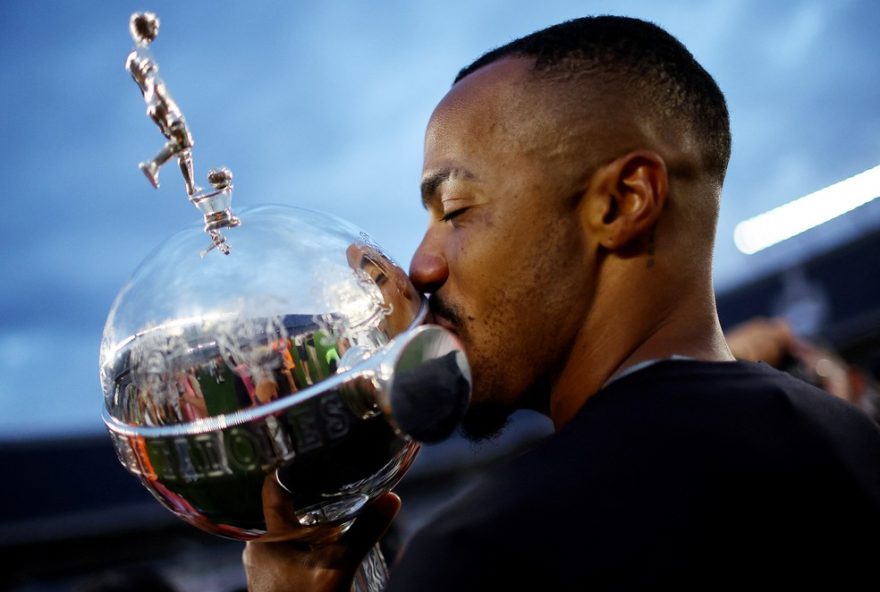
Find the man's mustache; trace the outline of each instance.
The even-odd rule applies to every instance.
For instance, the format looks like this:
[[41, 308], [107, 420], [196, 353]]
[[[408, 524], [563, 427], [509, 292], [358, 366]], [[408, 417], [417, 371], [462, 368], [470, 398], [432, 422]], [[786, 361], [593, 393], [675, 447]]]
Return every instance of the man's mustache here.
[[462, 314], [458, 312], [454, 306], [450, 305], [443, 300], [436, 294], [432, 294], [428, 300], [429, 309], [435, 317], [441, 317], [458, 329], [462, 327]]

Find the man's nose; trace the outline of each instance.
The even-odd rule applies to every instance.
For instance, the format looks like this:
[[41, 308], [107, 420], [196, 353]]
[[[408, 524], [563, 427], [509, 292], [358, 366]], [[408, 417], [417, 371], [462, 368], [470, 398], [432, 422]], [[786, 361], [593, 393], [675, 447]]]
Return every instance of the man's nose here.
[[440, 251], [431, 239], [430, 231], [425, 237], [414, 254], [410, 264], [410, 277], [417, 290], [424, 293], [433, 293], [438, 291], [448, 278], [449, 272], [447, 261]]

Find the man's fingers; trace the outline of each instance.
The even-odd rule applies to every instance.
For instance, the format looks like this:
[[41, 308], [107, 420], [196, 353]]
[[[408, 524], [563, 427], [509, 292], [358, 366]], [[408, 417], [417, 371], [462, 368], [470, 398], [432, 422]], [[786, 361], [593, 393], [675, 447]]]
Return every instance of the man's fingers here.
[[364, 556], [379, 540], [388, 528], [401, 507], [401, 500], [396, 494], [389, 492], [378, 498], [361, 512], [344, 538], [347, 545], [349, 545], [355, 555]]
[[[401, 501], [397, 495], [390, 493], [385, 494], [363, 509], [349, 530], [340, 538], [337, 532], [324, 542], [315, 537], [322, 529], [298, 527], [288, 501], [275, 483], [267, 483], [264, 489], [264, 502], [267, 507], [267, 523], [271, 517], [276, 527], [286, 528], [293, 537], [285, 541], [266, 541], [265, 537], [258, 542], [247, 542], [242, 558], [250, 591], [271, 592], [296, 589], [322, 591], [349, 590], [355, 573], [360, 563], [386, 530], [400, 509]], [[309, 532], [309, 538], [295, 535]], [[328, 527], [332, 533], [337, 527]]]

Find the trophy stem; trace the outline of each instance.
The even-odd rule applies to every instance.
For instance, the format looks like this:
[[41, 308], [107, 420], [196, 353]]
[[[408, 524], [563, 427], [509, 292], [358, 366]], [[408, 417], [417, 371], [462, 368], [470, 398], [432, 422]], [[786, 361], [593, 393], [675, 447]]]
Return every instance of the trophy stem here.
[[389, 575], [387, 564], [378, 543], [371, 548], [371, 549], [360, 565], [354, 579], [353, 592], [382, 592], [386, 585]]

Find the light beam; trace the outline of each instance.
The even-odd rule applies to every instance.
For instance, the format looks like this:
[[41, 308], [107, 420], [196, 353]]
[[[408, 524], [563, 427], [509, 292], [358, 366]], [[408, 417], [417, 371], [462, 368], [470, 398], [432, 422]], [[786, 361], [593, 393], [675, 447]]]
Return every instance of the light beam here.
[[870, 169], [739, 223], [734, 229], [734, 242], [741, 252], [750, 255], [816, 227], [867, 203], [880, 196], [880, 164]]

